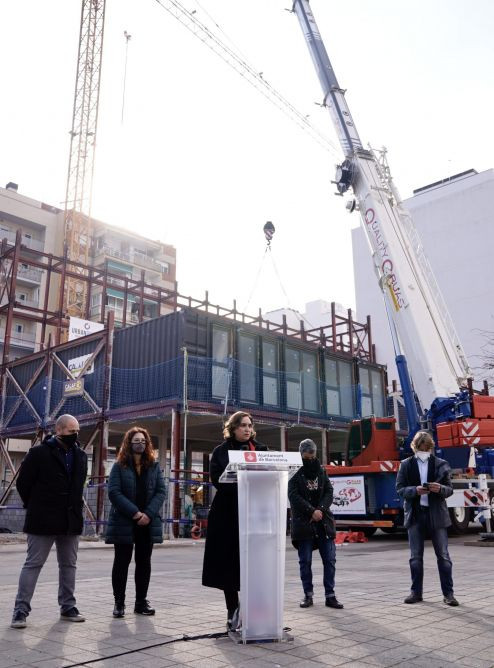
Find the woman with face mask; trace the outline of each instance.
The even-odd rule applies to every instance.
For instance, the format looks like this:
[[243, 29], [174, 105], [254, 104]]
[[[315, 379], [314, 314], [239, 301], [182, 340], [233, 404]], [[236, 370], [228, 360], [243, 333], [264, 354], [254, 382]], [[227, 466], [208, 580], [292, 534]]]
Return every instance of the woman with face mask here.
[[125, 434], [109, 478], [108, 491], [111, 507], [105, 539], [106, 543], [114, 544], [115, 553], [112, 574], [112, 583], [115, 602], [113, 617], [122, 618], [125, 613], [125, 597], [128, 569], [135, 548], [135, 583], [136, 591], [134, 612], [146, 616], [154, 615], [155, 611], [147, 599], [147, 595], [151, 572], [151, 556], [154, 543], [163, 543], [163, 531], [160, 513], [166, 494], [165, 484], [159, 464], [155, 459], [150, 435], [145, 428], [134, 427]]
[[448, 463], [434, 455], [434, 440], [427, 431], [419, 431], [412, 440], [411, 447], [414, 455], [402, 461], [397, 477], [396, 486], [397, 492], [404, 501], [404, 525], [408, 531], [411, 556], [410, 563], [412, 584], [410, 595], [405, 598], [404, 603], [413, 604], [423, 601], [423, 565], [424, 543], [426, 536], [430, 536], [436, 554], [440, 580], [444, 603], [451, 606], [459, 605], [453, 590], [452, 563], [448, 550], [448, 541], [447, 528], [451, 522], [445, 499], [453, 494], [450, 475], [450, 468]]

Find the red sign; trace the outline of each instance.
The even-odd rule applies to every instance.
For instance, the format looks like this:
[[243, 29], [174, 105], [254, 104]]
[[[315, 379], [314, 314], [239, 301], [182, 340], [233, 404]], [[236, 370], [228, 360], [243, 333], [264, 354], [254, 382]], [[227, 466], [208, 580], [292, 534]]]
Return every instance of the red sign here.
[[256, 452], [252, 451], [247, 451], [249, 452], [244, 452], [244, 458], [246, 462], [251, 463], [257, 462], [257, 456]]

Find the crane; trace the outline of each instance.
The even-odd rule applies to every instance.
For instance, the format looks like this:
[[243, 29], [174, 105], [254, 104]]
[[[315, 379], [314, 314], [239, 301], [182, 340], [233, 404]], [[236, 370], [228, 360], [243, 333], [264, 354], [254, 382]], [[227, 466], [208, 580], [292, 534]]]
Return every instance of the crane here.
[[[68, 259], [83, 265], [88, 266], [91, 238], [91, 201], [97, 129], [103, 45], [106, 0], [82, 0], [78, 56], [72, 120], [69, 163], [68, 168], [64, 217], [64, 243]], [[88, 310], [87, 297], [87, 282], [72, 276], [67, 278], [64, 296], [64, 310], [67, 315], [83, 318], [87, 317]], [[84, 267], [73, 265], [71, 272], [82, 275], [87, 271]]]
[[[345, 159], [337, 168], [335, 182], [338, 194], [342, 195], [351, 188], [356, 199], [349, 207], [359, 209], [363, 228], [371, 248], [376, 274], [385, 299], [404, 397], [409, 390], [403, 350], [410, 368], [415, 390], [424, 410], [440, 398], [458, 394], [467, 384], [472, 375], [464, 352], [449, 313], [421, 244], [411, 217], [405, 209], [387, 168], [374, 152], [364, 148], [345, 98], [345, 92], [339, 85], [311, 10], [309, 0], [294, 0], [292, 11], [298, 16], [323, 92], [323, 103], [329, 110]], [[412, 414], [414, 402], [409, 400], [406, 404]], [[419, 425], [410, 413], [411, 427]]]
[[[439, 451], [460, 474], [453, 484], [455, 491], [448, 501], [453, 526], [459, 533], [465, 530], [471, 518], [469, 506], [478, 505], [489, 527], [490, 509], [489, 490], [494, 499], [494, 480], [487, 480], [494, 470], [494, 397], [475, 397], [471, 389], [472, 375], [463, 349], [410, 215], [406, 210], [391, 177], [385, 155], [364, 147], [325, 48], [308, 0], [293, 0], [292, 12], [297, 16], [323, 91], [323, 105], [328, 108], [345, 158], [337, 167], [334, 183], [340, 196], [352, 189], [355, 198], [346, 206], [351, 211], [358, 209], [371, 252], [378, 281], [384, 296], [409, 425], [409, 432], [403, 448], [398, 448], [393, 418], [371, 417], [353, 421], [349, 432], [345, 456], [345, 465], [328, 467], [328, 472], [338, 484], [351, 476], [353, 485], [361, 485], [362, 496], [368, 495], [363, 513], [347, 509], [339, 513], [352, 523], [366, 528], [371, 535], [379, 525], [393, 531], [402, 523], [401, 503], [395, 492], [395, 479], [400, 457], [410, 455], [409, 442], [422, 423], [433, 430]], [[421, 404], [422, 416], [418, 412], [408, 370], [407, 361], [413, 378], [413, 387]], [[478, 480], [464, 477], [467, 468], [476, 469]]]

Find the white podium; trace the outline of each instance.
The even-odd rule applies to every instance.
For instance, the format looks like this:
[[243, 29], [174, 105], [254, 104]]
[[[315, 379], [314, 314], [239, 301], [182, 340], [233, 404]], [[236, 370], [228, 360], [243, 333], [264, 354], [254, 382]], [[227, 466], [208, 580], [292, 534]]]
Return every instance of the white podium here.
[[229, 451], [229, 464], [220, 478], [220, 483], [238, 482], [239, 541], [240, 545], [240, 604], [239, 627], [228, 635], [236, 642], [282, 641], [289, 638], [283, 630], [287, 502], [288, 479], [302, 466], [301, 454], [272, 451]]

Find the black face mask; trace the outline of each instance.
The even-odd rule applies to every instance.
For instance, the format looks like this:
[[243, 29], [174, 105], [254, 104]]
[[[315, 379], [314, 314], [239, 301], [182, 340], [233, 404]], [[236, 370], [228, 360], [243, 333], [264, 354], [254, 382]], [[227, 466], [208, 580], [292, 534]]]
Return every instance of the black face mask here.
[[78, 433], [74, 433], [72, 434], [59, 435], [58, 437], [63, 444], [67, 446], [73, 446], [76, 442], [78, 438]]
[[320, 467], [319, 459], [315, 458], [313, 459], [303, 459], [303, 468], [305, 476], [314, 477], [319, 473]]

